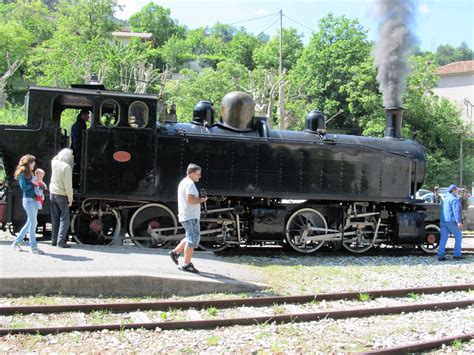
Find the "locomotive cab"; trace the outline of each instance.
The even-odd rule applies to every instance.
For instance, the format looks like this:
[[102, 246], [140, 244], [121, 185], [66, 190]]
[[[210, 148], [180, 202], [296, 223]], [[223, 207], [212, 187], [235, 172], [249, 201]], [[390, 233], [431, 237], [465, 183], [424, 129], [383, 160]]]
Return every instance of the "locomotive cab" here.
[[[15, 158], [21, 154], [31, 153], [37, 157], [42, 167], [46, 168], [48, 182], [50, 175], [50, 161], [59, 150], [71, 147], [70, 133], [79, 110], [91, 111], [91, 117], [86, 129], [81, 131], [80, 161], [76, 162], [74, 173], [74, 187], [79, 194], [95, 193], [114, 194], [117, 178], [112, 178], [114, 174], [129, 176], [128, 183], [136, 190], [138, 182], [142, 177], [136, 177], [128, 171], [131, 166], [136, 166], [140, 175], [146, 175], [142, 165], [153, 171], [152, 163], [144, 163], [154, 156], [153, 142], [156, 134], [157, 95], [141, 95], [101, 90], [103, 87], [91, 88], [86, 85], [69, 89], [38, 87], [31, 87], [29, 91], [29, 102], [28, 127], [40, 133], [42, 137], [49, 137], [33, 147], [29, 147], [23, 152], [19, 149]], [[130, 162], [122, 160], [130, 154]], [[111, 174], [105, 174], [106, 169], [110, 169]], [[140, 154], [132, 154], [135, 150]], [[134, 146], [141, 146], [137, 150]]]

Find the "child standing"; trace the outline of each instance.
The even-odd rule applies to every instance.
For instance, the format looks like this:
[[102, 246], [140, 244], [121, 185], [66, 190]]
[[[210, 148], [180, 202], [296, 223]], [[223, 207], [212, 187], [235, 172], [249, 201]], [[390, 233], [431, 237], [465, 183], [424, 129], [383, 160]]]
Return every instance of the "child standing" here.
[[45, 175], [45, 171], [39, 168], [35, 170], [34, 176], [32, 180], [34, 187], [35, 185], [34, 190], [36, 194], [36, 199], [38, 207], [38, 209], [42, 209], [42, 208], [44, 201], [44, 190], [47, 190], [47, 186], [44, 182], [43, 179]]

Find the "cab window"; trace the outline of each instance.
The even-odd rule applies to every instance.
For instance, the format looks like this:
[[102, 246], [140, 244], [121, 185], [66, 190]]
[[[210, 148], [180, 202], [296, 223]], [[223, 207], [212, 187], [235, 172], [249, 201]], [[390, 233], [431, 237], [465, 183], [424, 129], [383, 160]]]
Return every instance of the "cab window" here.
[[139, 101], [135, 101], [129, 106], [128, 121], [130, 127], [135, 128], [143, 128], [147, 126], [149, 118], [149, 113], [148, 106], [143, 102]]
[[112, 99], [108, 99], [103, 101], [100, 108], [100, 123], [105, 127], [114, 127], [118, 125], [120, 116], [120, 106], [117, 101]]

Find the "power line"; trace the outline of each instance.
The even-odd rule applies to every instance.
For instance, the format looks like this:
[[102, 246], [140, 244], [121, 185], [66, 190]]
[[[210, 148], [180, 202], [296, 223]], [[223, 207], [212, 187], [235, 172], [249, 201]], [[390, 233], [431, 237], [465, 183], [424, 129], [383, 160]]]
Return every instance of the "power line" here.
[[283, 15], [283, 16], [290, 20], [307, 29], [311, 31], [312, 32], [316, 32], [315, 30], [305, 25], [290, 17], [284, 14]]
[[230, 25], [233, 25], [237, 24], [244, 23], [260, 19], [273, 16], [275, 16], [278, 14], [268, 14], [270, 15], [266, 15], [258, 17], [252, 18], [245, 20], [240, 21], [232, 23], [228, 24]]
[[261, 33], [263, 33], [273, 26], [274, 25], [279, 21], [280, 21], [280, 18], [277, 18], [273, 23], [268, 26], [263, 30], [257, 33], [257, 35]]

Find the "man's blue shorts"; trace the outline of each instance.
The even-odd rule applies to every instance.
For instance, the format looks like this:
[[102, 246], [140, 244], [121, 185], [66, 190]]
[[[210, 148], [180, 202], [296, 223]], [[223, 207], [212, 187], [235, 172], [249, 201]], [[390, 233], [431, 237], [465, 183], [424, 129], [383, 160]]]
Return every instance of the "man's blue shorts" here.
[[191, 219], [189, 220], [180, 222], [182, 225], [184, 227], [187, 241], [187, 246], [189, 247], [196, 248], [199, 246], [200, 236], [200, 226], [199, 219]]

